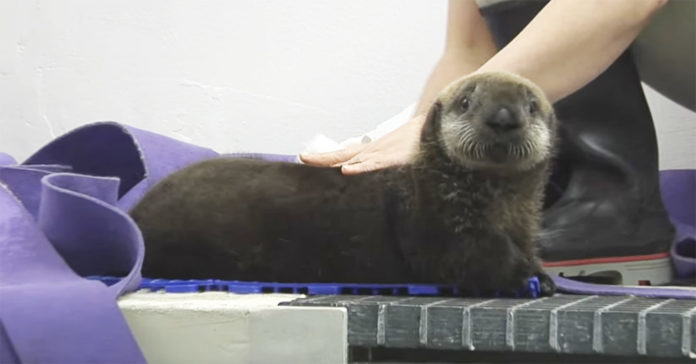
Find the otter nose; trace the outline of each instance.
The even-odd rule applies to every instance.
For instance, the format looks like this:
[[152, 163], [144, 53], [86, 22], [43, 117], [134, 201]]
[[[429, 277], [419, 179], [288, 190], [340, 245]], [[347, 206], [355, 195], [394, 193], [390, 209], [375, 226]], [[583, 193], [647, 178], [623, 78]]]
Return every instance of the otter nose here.
[[516, 129], [521, 126], [520, 120], [505, 106], [501, 106], [497, 111], [487, 118], [486, 125], [493, 129], [497, 131], [507, 131]]

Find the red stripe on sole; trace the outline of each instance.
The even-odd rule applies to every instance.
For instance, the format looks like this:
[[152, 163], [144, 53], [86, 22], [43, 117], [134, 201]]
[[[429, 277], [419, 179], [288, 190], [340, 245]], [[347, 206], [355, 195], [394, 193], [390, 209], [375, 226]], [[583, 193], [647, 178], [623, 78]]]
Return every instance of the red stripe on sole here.
[[661, 259], [669, 257], [669, 252], [663, 252], [665, 253], [660, 253], [645, 255], [614, 257], [593, 258], [585, 259], [570, 260], [550, 262], [543, 262], [543, 267], [554, 267], [575, 266], [580, 265], [601, 264], [616, 263], [640, 261]]

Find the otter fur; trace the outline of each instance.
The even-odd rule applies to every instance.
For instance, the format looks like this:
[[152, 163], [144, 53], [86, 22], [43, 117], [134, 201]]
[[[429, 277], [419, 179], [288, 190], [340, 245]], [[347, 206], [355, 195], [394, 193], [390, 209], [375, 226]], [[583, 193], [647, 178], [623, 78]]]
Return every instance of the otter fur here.
[[543, 194], [556, 139], [556, 121], [552, 107], [538, 87], [526, 79], [507, 73], [480, 73], [457, 80], [440, 93], [427, 115], [417, 153], [409, 164], [357, 175], [342, 175], [339, 168], [322, 168], [299, 164], [235, 158], [218, 158], [194, 164], [169, 176], [153, 187], [130, 213], [144, 234], [146, 253], [142, 274], [149, 277], [193, 279], [202, 278], [286, 282], [412, 283], [454, 284], [465, 290], [515, 290], [525, 286], [529, 276], [539, 275], [545, 295], [553, 292], [554, 284], [542, 271], [533, 243], [539, 230]]

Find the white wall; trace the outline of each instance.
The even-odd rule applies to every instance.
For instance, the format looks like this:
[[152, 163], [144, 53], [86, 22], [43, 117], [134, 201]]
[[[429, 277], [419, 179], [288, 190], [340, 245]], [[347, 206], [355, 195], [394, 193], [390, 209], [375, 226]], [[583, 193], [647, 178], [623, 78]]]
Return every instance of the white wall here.
[[645, 93], [652, 112], [658, 139], [660, 166], [661, 169], [676, 169], [685, 168], [696, 169], [696, 113], [679, 105], [664, 97], [655, 91], [648, 87], [644, 87]]
[[[415, 101], [442, 48], [446, 14], [444, 0], [335, 0], [331, 1], [309, 0], [200, 1], [182, 0], [118, 1], [62, 0], [4, 0], [0, 2], [0, 150], [22, 159], [52, 138], [85, 123], [101, 120], [115, 120], [223, 151], [296, 152], [318, 131], [339, 140], [368, 130]], [[687, 143], [696, 141], [695, 114], [650, 95], [661, 135], [663, 168], [696, 167], [696, 154]]]

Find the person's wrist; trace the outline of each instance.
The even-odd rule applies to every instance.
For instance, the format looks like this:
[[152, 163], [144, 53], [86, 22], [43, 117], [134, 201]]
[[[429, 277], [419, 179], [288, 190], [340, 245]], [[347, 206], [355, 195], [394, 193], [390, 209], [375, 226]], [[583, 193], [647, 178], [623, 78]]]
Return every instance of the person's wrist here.
[[420, 125], [424, 124], [427, 114], [427, 112], [420, 112], [422, 113], [417, 113], [412, 116], [407, 123], [414, 125]]
[[417, 113], [413, 115], [407, 123], [411, 129], [412, 128], [416, 129], [419, 131], [422, 129], [425, 123], [427, 115], [427, 112], [423, 112], [421, 113]]

